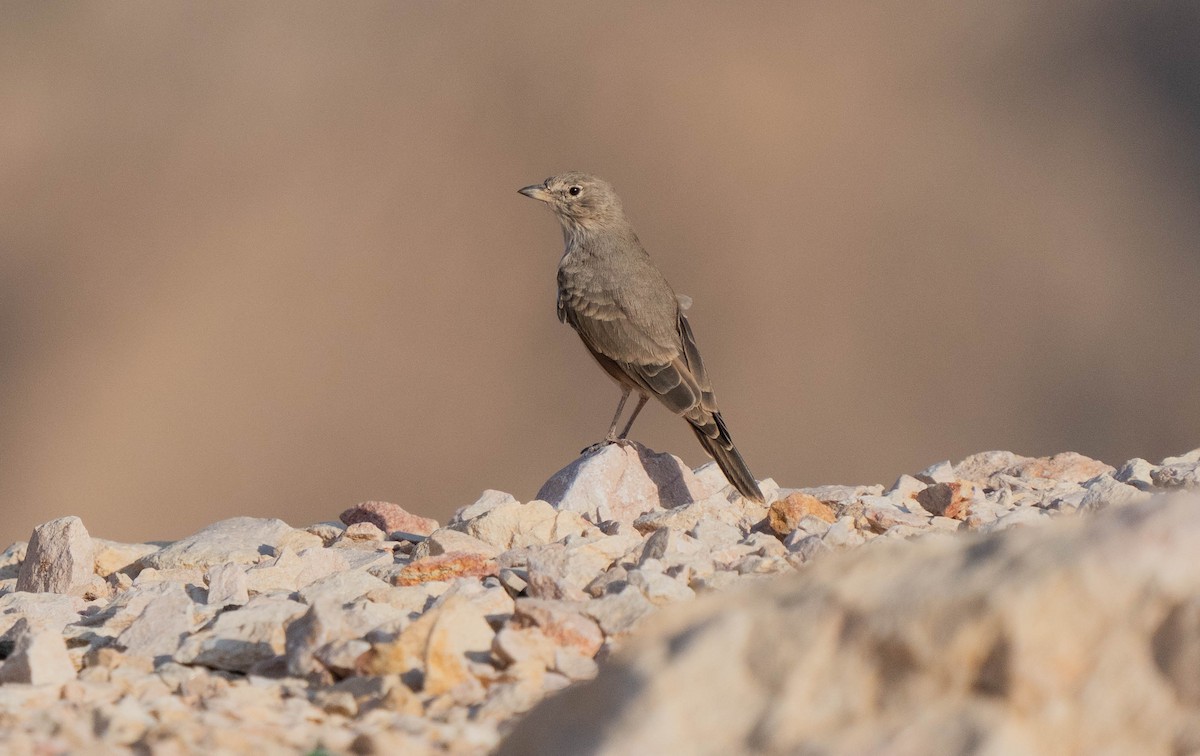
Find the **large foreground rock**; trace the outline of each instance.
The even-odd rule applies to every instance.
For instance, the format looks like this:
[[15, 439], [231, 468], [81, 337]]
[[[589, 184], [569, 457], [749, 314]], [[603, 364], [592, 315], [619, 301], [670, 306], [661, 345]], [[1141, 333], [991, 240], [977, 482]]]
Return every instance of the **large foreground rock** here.
[[750, 591], [713, 596], [661, 617], [593, 680], [548, 700], [517, 726], [501, 753], [999, 753], [1179, 753], [1200, 750], [1200, 503], [1192, 497], [1109, 510], [1097, 516], [976, 537], [935, 536], [829, 556], [800, 573]]

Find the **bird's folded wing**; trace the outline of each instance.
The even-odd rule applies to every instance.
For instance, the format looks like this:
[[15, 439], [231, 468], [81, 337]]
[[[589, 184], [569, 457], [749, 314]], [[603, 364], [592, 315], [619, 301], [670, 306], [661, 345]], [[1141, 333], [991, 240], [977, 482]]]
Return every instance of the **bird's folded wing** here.
[[596, 286], [587, 278], [559, 275], [558, 317], [575, 329], [587, 347], [611, 373], [615, 367], [635, 385], [658, 398], [670, 409], [699, 425], [708, 425], [716, 408], [712, 390], [689, 324], [681, 309], [691, 300], [680, 301], [656, 271], [645, 270], [642, 275], [627, 277], [620, 288]]
[[559, 320], [579, 330], [577, 323], [586, 320], [595, 320], [608, 321], [625, 318], [625, 315], [616, 301], [595, 292], [586, 292], [571, 288], [559, 288], [557, 306]]
[[677, 358], [668, 363], [657, 365], [623, 364], [623, 368], [642, 386], [659, 399], [668, 409], [693, 421], [700, 420], [702, 415], [706, 414], [701, 405], [703, 394], [695, 379], [682, 358]]
[[623, 369], [632, 375], [639, 384], [651, 390], [669, 409], [685, 417], [707, 435], [716, 439], [718, 431], [714, 418], [717, 412], [715, 398], [689, 324], [685, 316], [678, 314], [678, 331], [682, 347], [678, 356], [668, 362], [660, 364], [622, 364]]
[[[578, 317], [568, 309], [568, 319], [579, 333], [585, 345], [604, 363], [609, 362], [628, 378], [630, 382], [661, 401], [670, 410], [702, 425], [710, 421], [714, 403], [704, 370], [689, 329], [681, 325], [680, 333], [684, 335], [682, 349], [668, 350], [656, 344], [627, 319], [602, 320]], [[681, 323], [687, 322], [680, 316]]]
[[697, 385], [702, 395], [700, 404], [708, 411], [714, 413], [718, 411], [712, 386], [703, 363], [687, 318], [681, 313], [679, 317], [679, 329], [683, 347], [683, 356], [688, 368], [694, 377]]
[[[590, 287], [559, 284], [558, 309], [560, 319], [573, 327], [591, 350], [620, 363], [659, 365], [672, 361], [681, 351], [679, 332], [673, 326], [677, 315], [670, 312], [664, 313], [633, 306], [618, 299], [616, 294], [607, 294]], [[672, 299], [671, 306], [678, 307]]]

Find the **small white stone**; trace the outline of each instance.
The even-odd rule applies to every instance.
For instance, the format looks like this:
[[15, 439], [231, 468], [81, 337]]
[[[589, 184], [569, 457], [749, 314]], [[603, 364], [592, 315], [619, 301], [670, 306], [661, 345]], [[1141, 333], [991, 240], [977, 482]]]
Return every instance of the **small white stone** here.
[[[560, 540], [571, 534], [579, 534], [587, 530], [587, 524], [578, 513], [557, 511], [547, 502], [535, 500], [523, 505], [515, 501], [502, 504], [467, 522], [465, 527], [468, 534], [501, 549], [516, 548], [533, 545], [541, 545]], [[573, 518], [572, 525], [567, 524]]]
[[493, 545], [465, 533], [447, 527], [435, 530], [427, 540], [418, 545], [414, 552], [414, 558], [456, 552], [463, 552], [473, 554], [481, 554], [488, 557], [495, 557], [503, 550]]
[[956, 532], [963, 527], [963, 523], [959, 520], [940, 516], [936, 516], [931, 519], [930, 524], [931, 529], [948, 532]]
[[1005, 530], [1015, 526], [1035, 525], [1047, 521], [1048, 516], [1041, 508], [1031, 507], [1019, 507], [1005, 514], [997, 519], [982, 526], [979, 532], [990, 533]]
[[593, 658], [570, 648], [558, 647], [554, 653], [553, 670], [574, 681], [588, 680], [594, 678], [598, 672], [598, 666]]
[[799, 532], [802, 538], [805, 535], [811, 535], [822, 536], [828, 531], [832, 524], [823, 519], [814, 515], [806, 515], [800, 519], [794, 532]]
[[596, 621], [607, 636], [618, 636], [632, 631], [645, 616], [652, 611], [653, 606], [639, 589], [627, 584], [624, 588], [608, 593], [601, 597], [588, 602], [583, 606], [582, 611]]
[[316, 657], [318, 650], [329, 643], [349, 639], [351, 633], [340, 607], [335, 601], [323, 601], [315, 603], [301, 616], [293, 620], [287, 625], [285, 633], [285, 653], [287, 657], [287, 672], [299, 678], [319, 671], [323, 666]]
[[150, 599], [143, 610], [117, 638], [117, 644], [125, 649], [128, 654], [149, 657], [171, 656], [177, 651], [184, 638], [197, 629], [201, 620], [195, 610], [196, 606], [187, 594], [183, 586], [177, 583], [166, 583], [159, 594]]
[[1200, 463], [1200, 448], [1196, 448], [1181, 455], [1164, 458], [1161, 463], [1163, 466], [1184, 463], [1188, 463], [1193, 464]]
[[711, 520], [702, 520], [691, 530], [690, 534], [709, 548], [718, 548], [730, 546], [739, 542], [743, 536], [741, 529], [728, 523]]
[[849, 516], [843, 516], [836, 521], [822, 537], [822, 541], [828, 546], [835, 548], [847, 548], [861, 545], [864, 541], [863, 536], [855, 529], [854, 518]]
[[318, 648], [315, 653], [315, 658], [336, 676], [343, 677], [354, 674], [360, 659], [371, 649], [371, 644], [364, 640], [358, 639], [351, 639], [332, 642]]
[[511, 595], [515, 596], [522, 593], [526, 588], [528, 584], [528, 572], [525, 570], [520, 570], [508, 568], [500, 569], [499, 578], [502, 585], [508, 590]]
[[776, 556], [783, 557], [789, 552], [778, 538], [773, 535], [763, 532], [752, 532], [741, 543], [750, 548], [753, 555], [769, 557]]
[[926, 468], [915, 476], [916, 479], [927, 484], [955, 482], [958, 479], [955, 473], [953, 465], [947, 460], [932, 464]]
[[[890, 497], [902, 499], [910, 498], [920, 491], [925, 489], [928, 484], [927, 482], [906, 474], [901, 474], [896, 481], [885, 493]], [[950, 465], [947, 461], [946, 466]]]
[[537, 627], [518, 627], [508, 626], [501, 629], [494, 637], [492, 651], [506, 665], [520, 664], [534, 661], [544, 669], [554, 664], [556, 645]]
[[1134, 458], [1126, 462], [1112, 474], [1115, 479], [1144, 491], [1153, 490], [1154, 486], [1152, 478], [1153, 465], [1144, 459]]
[[653, 532], [646, 540], [638, 560], [640, 564], [651, 558], [669, 564], [674, 564], [700, 553], [705, 549], [704, 544], [696, 539], [672, 528], [664, 527]]
[[11, 631], [16, 641], [12, 652], [0, 666], [0, 683], [23, 683], [35, 685], [58, 685], [76, 678], [76, 670], [71, 661], [62, 635], [50, 630], [31, 627], [25, 619], [20, 619]]
[[452, 518], [452, 522], [466, 522], [478, 517], [502, 505], [520, 502], [509, 493], [491, 489], [484, 491], [474, 503], [458, 510]]
[[679, 581], [662, 573], [638, 569], [628, 572], [628, 582], [642, 591], [648, 600], [655, 605], [663, 605], [693, 599], [696, 593], [691, 588]]
[[313, 605], [323, 601], [334, 603], [349, 603], [374, 591], [384, 591], [391, 588], [386, 582], [365, 571], [358, 570], [333, 573], [301, 588], [298, 593], [299, 598], [304, 604]]
[[583, 600], [587, 597], [583, 589], [609, 567], [612, 560], [600, 550], [592, 548], [589, 543], [571, 547], [562, 543], [556, 543], [530, 549], [528, 556], [528, 594], [537, 598]]
[[208, 589], [206, 603], [213, 606], [239, 606], [248, 602], [249, 598], [247, 579], [244, 570], [236, 564], [223, 564], [210, 567], [206, 574]]

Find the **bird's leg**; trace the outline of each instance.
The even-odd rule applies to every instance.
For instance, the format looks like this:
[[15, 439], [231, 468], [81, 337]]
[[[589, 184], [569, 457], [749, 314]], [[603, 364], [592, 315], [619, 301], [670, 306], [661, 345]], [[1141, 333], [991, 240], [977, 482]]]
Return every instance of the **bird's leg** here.
[[617, 436], [616, 430], [622, 411], [631, 392], [631, 388], [627, 386], [622, 386], [622, 394], [615, 413], [605, 438], [606, 443], [615, 443], [619, 438], [623, 438], [624, 434]]
[[588, 454], [613, 443], [617, 443], [623, 436], [617, 436], [616, 430], [622, 412], [626, 402], [631, 392], [631, 388], [627, 386], [622, 386], [622, 394], [620, 399], [609, 429], [604, 440], [591, 445], [582, 450], [580, 454]]
[[648, 394], [639, 392], [640, 394], [639, 400], [620, 435], [618, 436], [618, 440], [625, 440], [629, 433], [636, 418], [649, 399]]

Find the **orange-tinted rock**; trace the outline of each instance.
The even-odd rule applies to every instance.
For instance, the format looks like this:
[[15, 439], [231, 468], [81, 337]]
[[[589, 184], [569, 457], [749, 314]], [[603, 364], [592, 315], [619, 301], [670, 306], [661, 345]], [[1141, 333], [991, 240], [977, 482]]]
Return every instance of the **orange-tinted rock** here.
[[934, 515], [961, 520], [968, 514], [969, 504], [974, 495], [975, 485], [968, 481], [958, 481], [960, 482], [938, 483], [930, 486], [916, 494], [916, 500], [924, 509]]
[[768, 522], [773, 531], [781, 535], [789, 533], [796, 529], [801, 519], [806, 516], [814, 516], [826, 522], [833, 523], [836, 517], [831, 507], [827, 504], [810, 495], [797, 492], [790, 495], [771, 504], [768, 513]]
[[485, 576], [498, 575], [499, 569], [495, 560], [480, 554], [461, 552], [451, 552], [416, 560], [401, 570], [393, 579], [393, 583], [398, 586], [416, 585], [424, 582], [448, 580], [459, 577]]

